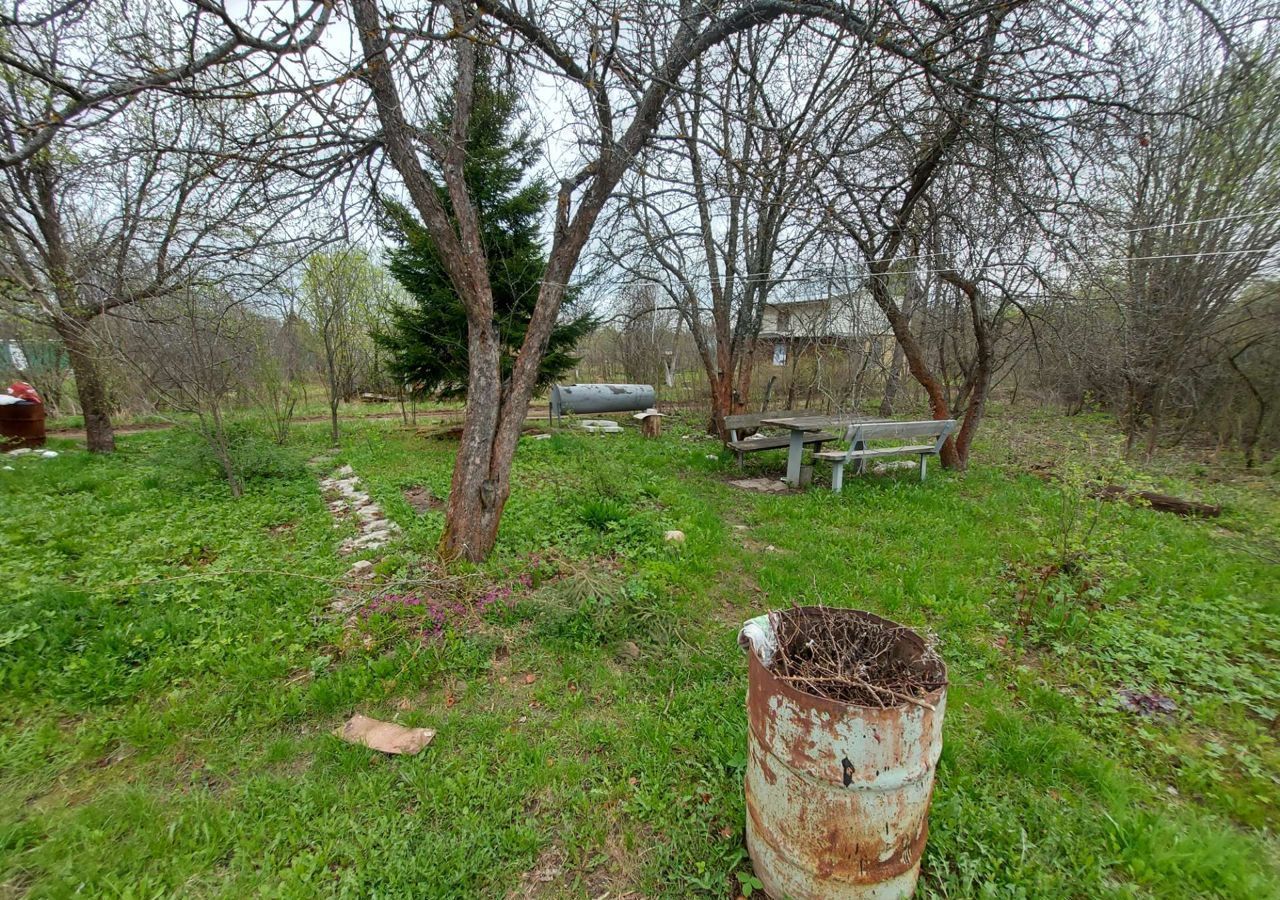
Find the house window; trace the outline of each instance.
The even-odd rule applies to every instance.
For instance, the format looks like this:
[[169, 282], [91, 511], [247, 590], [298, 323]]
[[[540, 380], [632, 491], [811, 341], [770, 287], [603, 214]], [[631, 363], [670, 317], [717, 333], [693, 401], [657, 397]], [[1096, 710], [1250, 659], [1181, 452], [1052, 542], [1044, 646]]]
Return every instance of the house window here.
[[773, 352], [773, 366], [782, 366], [786, 364], [787, 358], [787, 348], [785, 343], [781, 342], [774, 345]]
[[785, 333], [789, 331], [790, 327], [790, 311], [786, 310], [779, 310], [777, 314], [776, 327], [777, 331], [781, 333]]

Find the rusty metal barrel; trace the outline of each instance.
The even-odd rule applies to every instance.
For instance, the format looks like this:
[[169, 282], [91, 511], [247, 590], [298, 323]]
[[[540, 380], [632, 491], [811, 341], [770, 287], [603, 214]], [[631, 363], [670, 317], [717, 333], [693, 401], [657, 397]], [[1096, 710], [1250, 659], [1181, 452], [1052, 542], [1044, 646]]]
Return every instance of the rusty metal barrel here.
[[18, 403], [0, 404], [0, 450], [11, 450], [21, 448], [37, 449], [44, 446], [46, 441], [45, 406], [41, 403], [22, 402]]
[[[811, 695], [776, 677], [763, 663], [755, 645], [749, 645], [748, 754], [745, 780], [747, 845], [756, 875], [774, 900], [885, 900], [908, 897], [914, 892], [927, 833], [927, 817], [942, 740], [946, 684], [915, 701], [887, 708], [860, 706]], [[926, 646], [918, 634], [867, 612], [848, 611], [875, 623], [901, 630], [896, 651], [919, 659]], [[804, 615], [814, 608], [802, 608], [791, 612]]]

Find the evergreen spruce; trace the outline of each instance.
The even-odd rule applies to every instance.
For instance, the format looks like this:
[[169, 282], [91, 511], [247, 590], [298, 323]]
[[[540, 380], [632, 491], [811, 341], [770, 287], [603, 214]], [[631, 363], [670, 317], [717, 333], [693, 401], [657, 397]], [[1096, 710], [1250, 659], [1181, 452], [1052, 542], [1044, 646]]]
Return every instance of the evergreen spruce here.
[[[547, 262], [539, 235], [540, 220], [551, 193], [542, 178], [522, 183], [536, 156], [537, 146], [527, 129], [516, 129], [516, 95], [498, 85], [483, 57], [477, 66], [475, 106], [471, 118], [464, 177], [476, 207], [488, 260], [504, 381], [509, 377], [535, 306]], [[392, 309], [390, 327], [374, 338], [389, 354], [392, 374], [419, 394], [453, 399], [466, 396], [468, 376], [467, 323], [465, 309], [441, 262], [438, 250], [425, 228], [403, 204], [385, 203], [389, 228], [399, 244], [390, 254], [390, 271], [414, 301]], [[580, 314], [554, 328], [539, 373], [539, 385], [549, 384], [575, 364], [574, 347], [599, 324], [591, 314]], [[438, 190], [446, 209], [452, 208], [446, 191]], [[442, 128], [448, 120], [441, 114]]]

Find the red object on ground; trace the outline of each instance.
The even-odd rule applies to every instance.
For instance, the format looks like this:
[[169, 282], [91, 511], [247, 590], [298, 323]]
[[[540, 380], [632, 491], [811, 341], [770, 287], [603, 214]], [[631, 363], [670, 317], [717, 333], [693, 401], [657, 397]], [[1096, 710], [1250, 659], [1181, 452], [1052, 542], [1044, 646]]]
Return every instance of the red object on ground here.
[[21, 381], [13, 382], [9, 387], [8, 392], [22, 400], [38, 403], [42, 403], [40, 396], [31, 384]]

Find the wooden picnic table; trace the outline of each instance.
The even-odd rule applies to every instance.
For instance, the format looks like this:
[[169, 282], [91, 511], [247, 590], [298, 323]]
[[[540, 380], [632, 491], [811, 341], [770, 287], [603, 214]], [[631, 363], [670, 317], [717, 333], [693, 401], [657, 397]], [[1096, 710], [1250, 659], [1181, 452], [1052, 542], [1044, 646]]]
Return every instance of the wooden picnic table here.
[[787, 466], [786, 482], [792, 486], [799, 486], [805, 434], [829, 429], [846, 428], [850, 425], [878, 420], [871, 417], [853, 414], [820, 415], [761, 419], [761, 424], [791, 430]]

